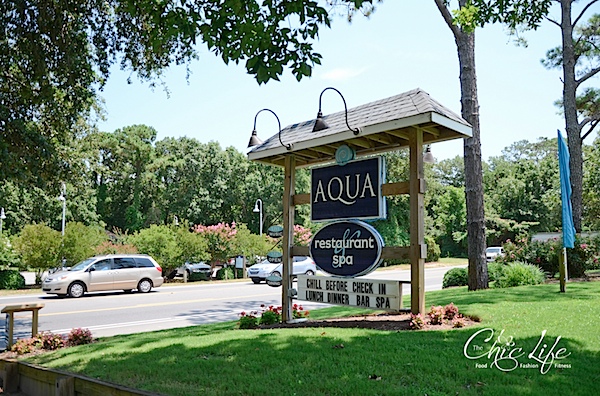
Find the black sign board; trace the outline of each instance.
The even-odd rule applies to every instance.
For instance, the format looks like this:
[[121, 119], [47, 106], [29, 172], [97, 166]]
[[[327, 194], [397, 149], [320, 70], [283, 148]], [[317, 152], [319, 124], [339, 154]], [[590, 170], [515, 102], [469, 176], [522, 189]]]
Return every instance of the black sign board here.
[[363, 160], [350, 162], [342, 166], [336, 165], [312, 169], [311, 179], [311, 221], [339, 220], [344, 219], [378, 219], [385, 218], [385, 201], [381, 191], [381, 186], [384, 181], [384, 162], [382, 156]]
[[335, 276], [346, 277], [352, 277], [364, 275], [376, 269], [380, 265], [383, 242], [381, 235], [371, 226], [361, 221], [341, 221], [327, 224], [315, 234], [310, 245], [310, 253], [317, 266], [323, 271]]

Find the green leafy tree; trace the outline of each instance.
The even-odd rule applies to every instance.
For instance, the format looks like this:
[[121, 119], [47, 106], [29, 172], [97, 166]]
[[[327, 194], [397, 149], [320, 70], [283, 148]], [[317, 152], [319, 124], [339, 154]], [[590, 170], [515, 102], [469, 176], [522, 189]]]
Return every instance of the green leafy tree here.
[[99, 226], [87, 226], [82, 223], [76, 222], [66, 223], [65, 232], [59, 251], [59, 256], [65, 259], [67, 266], [71, 266], [87, 258], [95, 255], [97, 247], [107, 240], [107, 235]]
[[62, 240], [60, 232], [54, 230], [43, 224], [31, 224], [25, 226], [18, 235], [13, 240], [13, 245], [15, 249], [21, 257], [22, 263], [26, 268], [30, 268], [36, 270], [39, 277], [43, 271], [60, 265], [60, 257], [59, 253]]
[[177, 243], [179, 247], [180, 256], [176, 260], [182, 264], [186, 262], [194, 263], [209, 260], [210, 258], [208, 251], [208, 243], [206, 239], [203, 235], [190, 231], [187, 227], [183, 227], [173, 227]]
[[257, 257], [263, 257], [273, 248], [273, 242], [269, 240], [269, 238], [264, 235], [261, 236], [256, 234], [251, 233], [245, 224], [236, 224], [237, 231], [231, 245], [231, 250], [228, 255], [231, 257], [241, 255], [245, 256], [248, 260], [250, 264], [254, 264]]
[[597, 137], [589, 149], [586, 153], [584, 188], [584, 195], [585, 209], [584, 213], [585, 223], [589, 226], [591, 230], [596, 230], [600, 229], [600, 137]]
[[547, 52], [546, 57], [542, 62], [547, 68], [560, 68], [563, 72], [563, 95], [559, 104], [562, 108], [564, 115], [570, 159], [569, 167], [571, 176], [573, 220], [575, 228], [579, 233], [582, 229], [583, 197], [583, 166], [582, 145], [583, 141], [594, 129], [600, 121], [599, 102], [600, 93], [597, 89], [589, 87], [584, 89], [582, 93], [578, 98], [577, 92], [583, 85], [600, 72], [600, 14], [595, 14], [584, 24], [578, 25], [586, 13], [597, 0], [587, 1], [583, 8], [574, 19], [572, 15], [573, 0], [554, 0], [560, 4], [561, 12], [560, 20], [555, 20], [549, 17], [546, 19], [561, 29], [562, 41], [561, 45]]
[[464, 140], [465, 179], [469, 268], [469, 290], [488, 288], [488, 277], [485, 256], [486, 239], [484, 207], [484, 192], [483, 188], [478, 95], [475, 58], [475, 29], [489, 23], [500, 22], [513, 29], [517, 26], [537, 27], [550, 6], [550, 0], [531, 2], [526, 2], [519, 0], [499, 0], [495, 1], [475, 0], [457, 0], [455, 9], [451, 10], [451, 0], [433, 0], [454, 37], [457, 49], [460, 69], [461, 103], [461, 116], [472, 125], [472, 137]]
[[21, 261], [17, 253], [12, 245], [10, 244], [9, 239], [2, 235], [0, 235], [0, 270], [9, 268], [14, 267], [20, 267]]
[[135, 246], [139, 253], [147, 254], [153, 257], [162, 268], [164, 275], [168, 274], [174, 269], [184, 264], [179, 261], [183, 255], [182, 248], [178, 243], [177, 237], [175, 231], [168, 226], [160, 225], [151, 225], [149, 228], [143, 229], [128, 237], [127, 242]]
[[[0, 3], [0, 88], [3, 100], [0, 109], [3, 128], [0, 150], [4, 154], [0, 170], [0, 179], [35, 177], [42, 178], [51, 177], [62, 164], [56, 150], [70, 138], [74, 124], [91, 110], [96, 98], [96, 90], [103, 85], [109, 76], [112, 65], [118, 63], [121, 69], [133, 71], [141, 80], [155, 85], [164, 69], [173, 64], [188, 64], [203, 52], [197, 43], [202, 42], [225, 62], [244, 62], [249, 73], [260, 83], [279, 78], [287, 65], [298, 80], [311, 75], [312, 65], [320, 63], [321, 56], [314, 51], [311, 41], [317, 37], [319, 24], [330, 25], [327, 11], [315, 1], [298, 0], [265, 2], [232, 0], [212, 1], [87, 0], [72, 2], [57, 2], [17, 0]], [[135, 215], [135, 206], [129, 211]]]
[[447, 186], [445, 191], [439, 198], [438, 202], [434, 208], [435, 217], [434, 219], [435, 229], [438, 230], [438, 239], [442, 256], [464, 257], [467, 253], [466, 216], [466, 211], [465, 194], [462, 188], [451, 186]]

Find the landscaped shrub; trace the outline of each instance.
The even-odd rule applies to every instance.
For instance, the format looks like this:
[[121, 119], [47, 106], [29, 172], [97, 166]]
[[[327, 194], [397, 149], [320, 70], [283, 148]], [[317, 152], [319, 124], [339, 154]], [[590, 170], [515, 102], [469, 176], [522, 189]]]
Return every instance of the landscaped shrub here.
[[[240, 329], [251, 329], [256, 328], [260, 325], [270, 325], [282, 322], [282, 306], [272, 306], [266, 307], [263, 303], [261, 306], [261, 312], [259, 315], [258, 311], [252, 311], [248, 313], [244, 312], [240, 312], [240, 319], [238, 323]], [[292, 318], [294, 319], [305, 318], [309, 316], [309, 311], [304, 310], [302, 306], [297, 304], [293, 304], [292, 309]]]
[[533, 285], [543, 283], [545, 280], [545, 274], [540, 268], [534, 265], [520, 262], [516, 262], [514, 263], [509, 263], [504, 269], [501, 276], [495, 281], [495, 287], [504, 288], [525, 285]]
[[78, 328], [71, 330], [70, 334], [66, 337], [59, 334], [54, 334], [50, 332], [43, 332], [38, 334], [34, 337], [25, 339], [20, 339], [11, 347], [11, 351], [15, 352], [20, 355], [34, 352], [37, 350], [56, 350], [68, 346], [73, 346], [91, 343], [93, 340], [91, 332], [87, 329]]
[[440, 247], [432, 236], [426, 235], [425, 238], [425, 242], [427, 245], [427, 255], [426, 262], [437, 262], [441, 256], [441, 252]]
[[196, 272], [191, 272], [188, 277], [188, 281], [204, 281], [209, 280], [209, 279], [206, 273]]
[[16, 270], [0, 270], [0, 289], [5, 289], [14, 290], [21, 289], [25, 287], [25, 280], [23, 276]]
[[455, 268], [451, 269], [445, 273], [443, 280], [443, 288], [455, 286], [464, 286], [468, 284], [468, 271], [466, 267], [464, 268]]
[[410, 328], [416, 330], [424, 328], [425, 324], [425, 322], [422, 314], [416, 314], [418, 315], [411, 314]]
[[244, 311], [240, 313], [239, 326], [240, 329], [253, 329], [258, 327], [258, 321], [257, 312], [255, 311], [248, 313]]
[[216, 274], [216, 278], [219, 280], [232, 279], [234, 279], [234, 272], [232, 267], [223, 267], [218, 270]]
[[431, 324], [436, 325], [442, 324], [444, 319], [445, 314], [445, 310], [444, 307], [440, 306], [432, 306], [428, 314], [430, 321]]
[[259, 320], [259, 324], [264, 325], [270, 325], [281, 322], [281, 307], [276, 307], [270, 306], [268, 309], [263, 311], [261, 316]]
[[39, 338], [35, 337], [34, 338], [20, 339], [14, 344], [12, 346], [10, 351], [15, 352], [19, 355], [25, 354], [33, 352], [41, 347], [41, 342]]
[[465, 327], [465, 319], [463, 315], [459, 313], [459, 308], [452, 303], [445, 306], [432, 306], [426, 316], [419, 314], [417, 315], [411, 314], [411, 319], [409, 325], [411, 329], [415, 330], [422, 329], [427, 325], [437, 325], [450, 324], [454, 327]]
[[[552, 276], [559, 272], [559, 255], [562, 254], [562, 240], [558, 239], [552, 239], [544, 242], [540, 241], [530, 241], [528, 237], [522, 237], [513, 241], [508, 241], [503, 245], [505, 253], [504, 257], [499, 257], [495, 260], [502, 263], [519, 262], [527, 262], [538, 266], [545, 272]], [[574, 248], [567, 249], [567, 262], [569, 277], [575, 278], [585, 276], [585, 271], [599, 267], [600, 248], [597, 239], [585, 237], [577, 237], [575, 241]]]
[[497, 262], [491, 262], [487, 264], [488, 268], [488, 278], [489, 282], [492, 282], [497, 280], [502, 274], [502, 272], [505, 266], [505, 264]]
[[66, 341], [67, 346], [74, 346], [88, 344], [92, 343], [94, 340], [91, 332], [89, 329], [79, 328], [73, 328], [69, 334]]
[[41, 343], [41, 349], [48, 350], [56, 350], [66, 346], [66, 339], [62, 335], [49, 332], [43, 332], [37, 335], [37, 336]]

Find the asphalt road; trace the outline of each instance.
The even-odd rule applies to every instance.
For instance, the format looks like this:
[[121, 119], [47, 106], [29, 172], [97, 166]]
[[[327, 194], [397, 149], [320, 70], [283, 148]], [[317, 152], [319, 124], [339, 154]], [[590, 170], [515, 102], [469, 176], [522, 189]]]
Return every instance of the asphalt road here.
[[[149, 294], [114, 292], [87, 294], [78, 299], [66, 298], [58, 298], [52, 295], [40, 294], [21, 296], [0, 297], [0, 306], [28, 303], [42, 303], [46, 305], [39, 313], [39, 331], [50, 331], [54, 333], [67, 333], [73, 328], [89, 328], [95, 337], [100, 337], [198, 325], [239, 319], [239, 312], [246, 311], [259, 310], [261, 304], [270, 305], [281, 305], [281, 288], [271, 287], [263, 283], [256, 285], [249, 280], [229, 283], [194, 282], [187, 285], [164, 286], [152, 290]], [[439, 267], [425, 270], [426, 290], [441, 290], [444, 273], [452, 267]], [[410, 280], [410, 270], [378, 270], [363, 278], [367, 279]], [[31, 312], [17, 314], [15, 320], [16, 333], [18, 338], [31, 326]], [[324, 304], [301, 302], [307, 310], [325, 306]], [[402, 294], [409, 294], [411, 289], [407, 286]], [[2, 319], [0, 326], [5, 323]]]

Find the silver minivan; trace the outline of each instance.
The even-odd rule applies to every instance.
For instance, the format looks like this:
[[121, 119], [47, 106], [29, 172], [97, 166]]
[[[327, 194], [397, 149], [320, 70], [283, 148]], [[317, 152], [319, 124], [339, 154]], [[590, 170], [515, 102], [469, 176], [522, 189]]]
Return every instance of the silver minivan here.
[[87, 292], [118, 290], [129, 292], [135, 289], [142, 293], [147, 293], [154, 287], [160, 287], [163, 283], [162, 269], [153, 258], [147, 255], [135, 254], [117, 254], [98, 256], [86, 259], [67, 270], [58, 271], [47, 276], [43, 281], [42, 290], [47, 293], [78, 298]]

